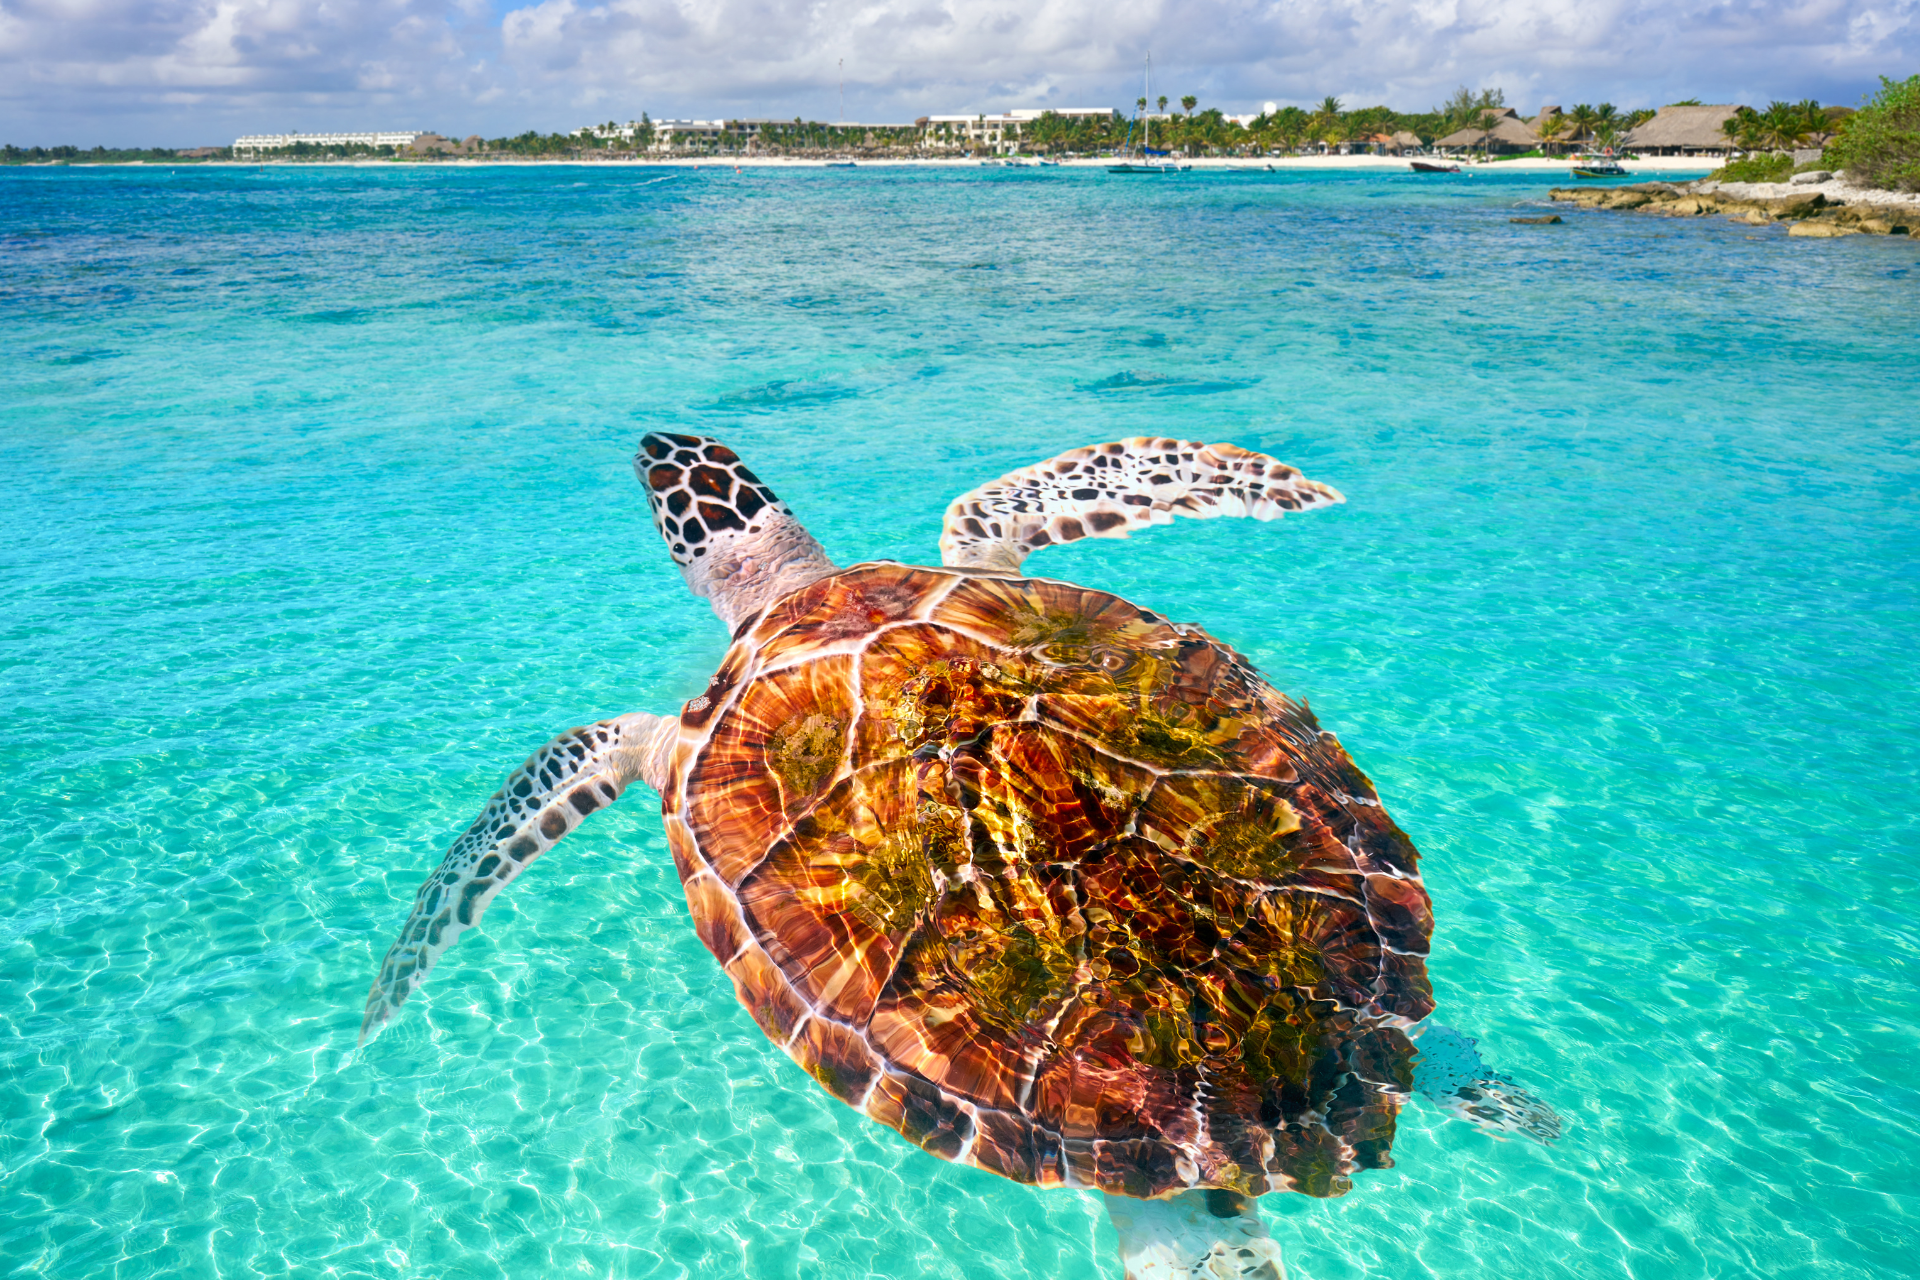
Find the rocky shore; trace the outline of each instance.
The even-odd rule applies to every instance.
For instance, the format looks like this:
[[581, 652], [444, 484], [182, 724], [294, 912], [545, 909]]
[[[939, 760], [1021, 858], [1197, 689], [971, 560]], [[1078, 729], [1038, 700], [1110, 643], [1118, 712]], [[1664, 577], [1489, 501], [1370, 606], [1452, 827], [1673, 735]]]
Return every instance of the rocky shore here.
[[1859, 234], [1899, 235], [1920, 234], [1920, 196], [1852, 186], [1842, 176], [1824, 175], [1815, 180], [1789, 183], [1724, 183], [1708, 180], [1686, 183], [1651, 182], [1615, 187], [1558, 188], [1550, 192], [1551, 199], [1584, 208], [1618, 210], [1674, 217], [1726, 216], [1749, 225], [1790, 224], [1788, 234], [1795, 237], [1830, 238]]

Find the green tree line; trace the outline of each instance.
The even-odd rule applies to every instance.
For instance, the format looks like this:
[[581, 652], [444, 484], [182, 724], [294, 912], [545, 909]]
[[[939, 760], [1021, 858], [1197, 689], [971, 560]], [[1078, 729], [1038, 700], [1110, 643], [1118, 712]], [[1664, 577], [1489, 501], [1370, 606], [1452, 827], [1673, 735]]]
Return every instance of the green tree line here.
[[178, 149], [154, 148], [110, 148], [101, 146], [85, 149], [74, 146], [24, 147], [7, 144], [0, 151], [0, 163], [10, 164], [159, 162], [192, 163], [202, 159], [224, 159], [232, 155], [229, 148], [218, 149], [215, 155], [206, 157], [184, 157]]

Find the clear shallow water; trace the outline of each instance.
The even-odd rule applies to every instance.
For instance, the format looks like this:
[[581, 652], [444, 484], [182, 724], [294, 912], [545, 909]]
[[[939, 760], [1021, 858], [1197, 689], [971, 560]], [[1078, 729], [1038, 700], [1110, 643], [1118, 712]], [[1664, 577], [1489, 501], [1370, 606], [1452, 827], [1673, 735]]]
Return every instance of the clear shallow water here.
[[1038, 1193], [928, 1158], [834, 1102], [760, 1037], [692, 931], [645, 791], [595, 819], [517, 883], [371, 1051], [348, 1058], [366, 986], [417, 885], [511, 767], [559, 729], [616, 712], [671, 707], [704, 685], [725, 635], [673, 573], [626, 463], [642, 430], [672, 424], [723, 435], [841, 558], [931, 558], [945, 502], [973, 484], [1070, 446], [1144, 432], [1229, 440], [1278, 455], [1348, 494], [1346, 508], [1268, 526], [1222, 520], [1040, 554], [1032, 565], [1206, 625], [1316, 706], [1422, 848], [1439, 924], [1432, 968], [1442, 1013], [1572, 1121], [1556, 1148], [1498, 1142], [1418, 1106], [1404, 1114], [1393, 1168], [1338, 1201], [1264, 1200], [1297, 1276], [1907, 1276], [1920, 1230], [1915, 833], [1920, 245], [1868, 238], [1802, 244], [1727, 223], [1582, 215], [1547, 229], [1506, 222], [1549, 185], [1534, 176], [1119, 179], [1078, 173], [208, 170], [0, 173], [0, 588], [0, 843], [0, 1255], [10, 1271], [60, 1275], [1117, 1277], [1112, 1231], [1090, 1196]]

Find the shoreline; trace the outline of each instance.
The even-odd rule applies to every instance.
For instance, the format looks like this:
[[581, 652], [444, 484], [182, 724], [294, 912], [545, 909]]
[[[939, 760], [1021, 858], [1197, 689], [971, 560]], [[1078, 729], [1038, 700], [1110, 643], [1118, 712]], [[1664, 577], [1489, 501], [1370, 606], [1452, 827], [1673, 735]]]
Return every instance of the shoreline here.
[[[324, 167], [368, 168], [553, 166], [558, 167], [731, 169], [764, 168], [817, 169], [848, 166], [848, 162], [805, 158], [745, 156], [608, 159], [469, 157], [400, 161], [387, 159], [237, 160], [78, 162], [11, 165], [6, 168], [167, 168], [182, 165], [195, 168], [301, 168]], [[1408, 159], [1388, 156], [1273, 157], [1269, 158], [1200, 158], [1182, 162], [1194, 171], [1261, 172], [1319, 171], [1330, 172], [1410, 172]], [[858, 168], [916, 168], [967, 169], [1008, 167], [1001, 161], [965, 158], [885, 157], [851, 161]], [[1507, 172], [1571, 172], [1571, 159], [1532, 158], [1462, 165], [1460, 176]], [[1721, 162], [1674, 157], [1621, 162], [1630, 173], [1711, 173]], [[1113, 158], [1062, 159], [1057, 166], [1064, 169], [1101, 169], [1123, 161]], [[1020, 168], [1037, 167], [1030, 157], [1021, 157]]]

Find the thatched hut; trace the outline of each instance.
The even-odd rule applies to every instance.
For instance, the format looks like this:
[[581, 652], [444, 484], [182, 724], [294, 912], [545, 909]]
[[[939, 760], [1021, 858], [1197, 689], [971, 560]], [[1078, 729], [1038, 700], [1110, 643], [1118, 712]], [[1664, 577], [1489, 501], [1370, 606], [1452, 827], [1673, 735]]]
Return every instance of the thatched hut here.
[[1424, 146], [1418, 136], [1409, 131], [1401, 130], [1396, 132], [1384, 132], [1366, 135], [1356, 140], [1356, 144], [1363, 144], [1375, 154], [1398, 155], [1410, 150], [1418, 150]]
[[1733, 145], [1721, 129], [1741, 108], [1736, 105], [1689, 106], [1664, 106], [1650, 119], [1625, 134], [1621, 140], [1622, 146], [1644, 154], [1665, 155], [1725, 155]]
[[1509, 108], [1496, 113], [1497, 119], [1489, 132], [1474, 127], [1464, 128], [1437, 140], [1434, 145], [1440, 150], [1470, 150], [1485, 147], [1489, 152], [1498, 153], [1533, 150], [1540, 145], [1541, 139], [1513, 109]]

